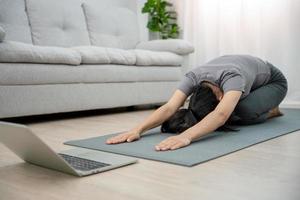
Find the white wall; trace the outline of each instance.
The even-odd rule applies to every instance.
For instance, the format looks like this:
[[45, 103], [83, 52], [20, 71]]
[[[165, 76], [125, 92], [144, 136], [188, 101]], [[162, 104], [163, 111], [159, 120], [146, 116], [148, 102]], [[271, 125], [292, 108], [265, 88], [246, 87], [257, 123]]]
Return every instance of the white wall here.
[[143, 7], [144, 3], [148, 0], [137, 0], [138, 4], [137, 5], [138, 17], [140, 28], [140, 33], [141, 41], [147, 41], [149, 37], [148, 29], [146, 27], [148, 19], [148, 15], [146, 14], [142, 14], [141, 11]]

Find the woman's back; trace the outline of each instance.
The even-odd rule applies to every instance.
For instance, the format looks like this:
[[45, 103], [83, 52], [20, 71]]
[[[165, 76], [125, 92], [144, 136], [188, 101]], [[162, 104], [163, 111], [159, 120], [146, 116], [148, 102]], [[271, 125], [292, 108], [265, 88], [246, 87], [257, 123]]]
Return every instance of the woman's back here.
[[267, 83], [270, 78], [270, 64], [256, 57], [248, 55], [226, 55], [214, 59], [205, 64], [195, 68], [188, 72], [182, 80], [178, 86], [178, 88], [186, 94], [190, 95], [195, 87], [205, 80], [220, 87], [224, 92], [224, 93], [230, 90], [236, 90], [244, 92], [241, 98], [246, 97], [251, 91]]

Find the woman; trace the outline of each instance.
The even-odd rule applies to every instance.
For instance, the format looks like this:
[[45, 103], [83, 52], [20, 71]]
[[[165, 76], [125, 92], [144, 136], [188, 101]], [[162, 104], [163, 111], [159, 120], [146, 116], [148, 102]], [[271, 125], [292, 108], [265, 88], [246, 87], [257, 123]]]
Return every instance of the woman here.
[[[162, 124], [161, 128], [162, 132], [169, 132], [178, 133], [177, 135], [167, 138], [155, 146], [156, 151], [174, 150], [188, 145], [199, 138], [216, 130], [233, 130], [227, 125], [234, 124], [252, 124], [261, 123], [272, 117], [281, 116], [278, 106], [285, 96], [287, 92], [287, 81], [281, 71], [268, 62], [252, 56], [246, 55], [227, 55], [216, 58], [201, 66], [197, 67], [186, 73], [169, 101], [155, 111], [144, 121], [129, 131], [123, 133], [111, 138], [106, 141], [107, 144], [115, 144], [125, 142], [131, 142], [139, 139], [142, 133], [149, 129], [156, 127]], [[188, 109], [179, 109], [184, 103], [188, 96], [192, 94]]]

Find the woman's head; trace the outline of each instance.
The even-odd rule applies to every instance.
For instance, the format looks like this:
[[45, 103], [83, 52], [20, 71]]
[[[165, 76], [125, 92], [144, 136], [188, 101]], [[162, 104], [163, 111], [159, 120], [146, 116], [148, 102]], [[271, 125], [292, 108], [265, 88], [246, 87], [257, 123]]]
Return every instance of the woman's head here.
[[188, 108], [189, 109], [194, 113], [198, 121], [202, 120], [206, 115], [213, 111], [218, 104], [219, 102], [216, 95], [213, 91], [212, 86], [212, 84], [208, 84], [204, 81], [200, 86], [196, 87], [194, 91], [192, 96], [191, 96]]
[[[223, 96], [222, 90], [221, 90], [216, 86], [210, 83], [204, 82], [197, 87], [196, 87], [190, 99], [188, 109], [182, 109], [178, 110], [175, 114], [162, 124], [161, 131], [171, 133], [180, 133], [191, 127], [204, 118], [208, 114], [214, 110]], [[216, 130], [222, 131], [226, 131], [233, 130], [225, 124]]]
[[162, 132], [173, 133], [180, 133], [184, 131], [190, 127], [196, 124], [198, 121], [193, 114], [190, 109], [186, 109], [182, 108], [183, 109], [180, 109], [174, 114], [166, 121], [162, 124], [161, 129]]

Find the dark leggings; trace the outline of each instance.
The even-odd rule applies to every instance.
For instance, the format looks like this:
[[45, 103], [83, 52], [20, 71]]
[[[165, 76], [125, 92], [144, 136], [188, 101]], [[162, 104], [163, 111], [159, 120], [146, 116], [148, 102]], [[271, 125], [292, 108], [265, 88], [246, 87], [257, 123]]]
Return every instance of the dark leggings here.
[[267, 120], [268, 112], [279, 105], [286, 95], [288, 86], [287, 81], [281, 71], [270, 63], [267, 64], [270, 66], [271, 71], [271, 75], [270, 79], [267, 84], [260, 87], [250, 92], [244, 99], [240, 100], [236, 107], [234, 111], [236, 118], [233, 123], [236, 124], [241, 124], [245, 125], [252, 124], [261, 123]]

